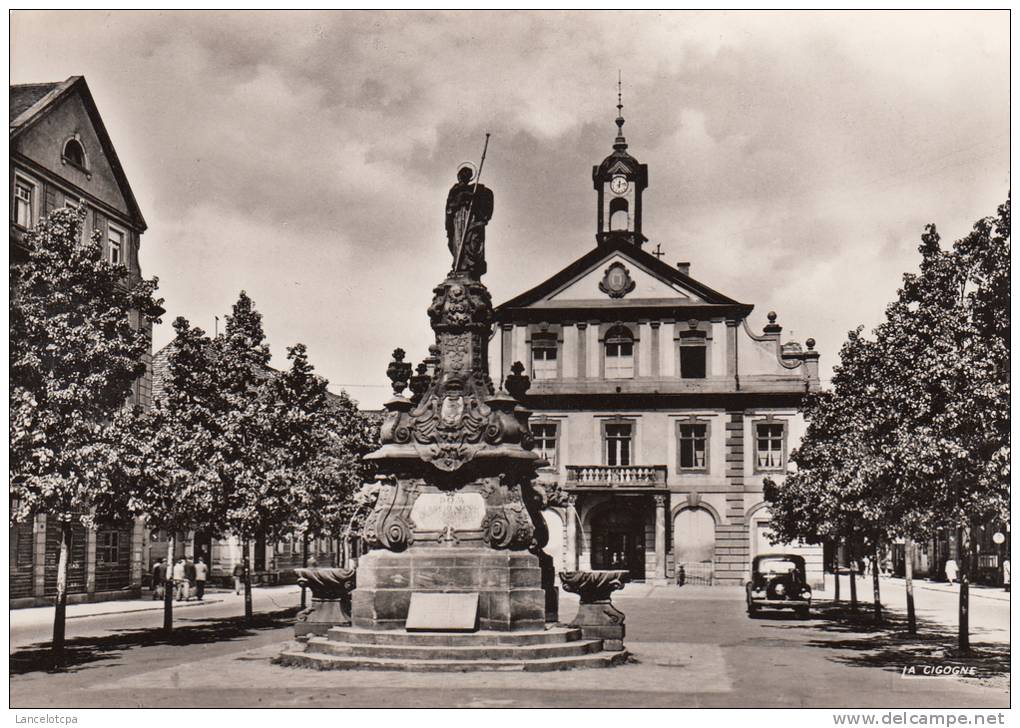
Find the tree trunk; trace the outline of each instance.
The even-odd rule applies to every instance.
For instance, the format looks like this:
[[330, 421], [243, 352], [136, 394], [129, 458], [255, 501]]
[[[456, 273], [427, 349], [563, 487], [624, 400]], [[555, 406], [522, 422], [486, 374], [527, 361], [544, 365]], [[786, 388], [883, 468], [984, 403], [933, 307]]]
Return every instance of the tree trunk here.
[[876, 545], [871, 556], [873, 591], [873, 605], [875, 624], [882, 624], [882, 607], [880, 599], [879, 559], [880, 546]]
[[249, 552], [249, 542], [246, 538], [243, 542], [243, 571], [245, 623], [251, 625], [253, 617], [251, 583]]
[[[302, 563], [303, 567], [307, 568], [308, 564], [309, 541], [307, 532], [302, 532]], [[306, 607], [306, 589], [303, 585], [301, 588], [301, 599], [300, 606], [303, 611]]]
[[966, 526], [960, 530], [959, 547], [959, 563], [958, 572], [960, 585], [959, 604], [959, 618], [958, 647], [961, 652], [965, 653], [970, 651], [969, 638], [969, 569], [970, 547], [970, 526]]
[[172, 578], [173, 568], [175, 561], [174, 555], [176, 544], [175, 534], [170, 533], [167, 546], [168, 550], [167, 567], [164, 577], [164, 594], [163, 627], [164, 632], [168, 634], [172, 633], [173, 627], [173, 604], [174, 588]]
[[61, 537], [57, 573], [57, 579], [52, 644], [52, 668], [57, 671], [65, 666], [65, 637], [67, 590], [67, 576], [72, 534], [72, 530], [70, 521], [61, 522]]
[[914, 542], [910, 539], [905, 539], [905, 577], [906, 599], [908, 626], [908, 632], [913, 635], [917, 633], [916, 616], [914, 600], [913, 583], [912, 584], [913, 574]]
[[858, 610], [857, 591], [856, 584], [856, 564], [854, 552], [852, 547], [848, 545], [849, 567], [851, 610], [856, 613]]
[[837, 550], [837, 556], [833, 567], [834, 579], [834, 599], [836, 602], [840, 601], [840, 576], [839, 572], [840, 568], [839, 564], [838, 549]]

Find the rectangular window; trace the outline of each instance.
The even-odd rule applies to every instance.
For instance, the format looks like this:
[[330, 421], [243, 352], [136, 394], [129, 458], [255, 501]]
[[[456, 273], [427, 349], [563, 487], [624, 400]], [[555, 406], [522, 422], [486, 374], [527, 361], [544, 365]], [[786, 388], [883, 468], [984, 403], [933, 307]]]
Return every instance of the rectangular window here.
[[557, 441], [557, 431], [558, 427], [557, 423], [542, 422], [540, 423], [532, 423], [531, 428], [535, 443], [535, 452], [544, 458], [549, 461], [551, 467], [556, 467]]
[[606, 464], [610, 466], [631, 466], [632, 440], [632, 424], [607, 424], [605, 428], [606, 446]]
[[701, 341], [696, 344], [681, 344], [680, 349], [680, 376], [684, 379], [698, 379], [706, 377], [706, 348]]
[[20, 178], [16, 178], [15, 187], [13, 218], [16, 225], [25, 228], [29, 228], [33, 226], [34, 216], [35, 186]]
[[781, 470], [785, 468], [784, 456], [785, 444], [785, 425], [781, 423], [756, 423], [755, 450], [756, 464], [757, 470]]
[[606, 355], [605, 364], [606, 379], [619, 379], [634, 378], [633, 342], [628, 341], [608, 342], [605, 346]]
[[536, 380], [547, 379], [553, 379], [557, 377], [557, 368], [558, 350], [556, 338], [550, 337], [536, 337], [532, 341], [532, 378]]
[[111, 225], [108, 228], [108, 258], [110, 263], [116, 265], [123, 264], [124, 252], [124, 245], [126, 238], [125, 232]]
[[115, 531], [101, 531], [97, 533], [96, 550], [96, 560], [98, 564], [116, 564], [119, 560], [119, 532]]
[[679, 469], [687, 471], [706, 471], [707, 459], [707, 424], [678, 424]]

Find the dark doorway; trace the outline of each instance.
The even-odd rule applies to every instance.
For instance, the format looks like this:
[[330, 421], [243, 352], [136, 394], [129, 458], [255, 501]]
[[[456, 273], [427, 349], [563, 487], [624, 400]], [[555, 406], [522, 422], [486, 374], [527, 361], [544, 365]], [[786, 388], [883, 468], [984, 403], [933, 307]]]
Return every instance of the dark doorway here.
[[202, 558], [205, 564], [211, 568], [211, 554], [212, 536], [207, 532], [196, 532], [194, 536], [193, 562], [197, 562], [198, 558]]
[[632, 580], [645, 580], [645, 533], [644, 520], [641, 511], [615, 503], [603, 509], [593, 517], [591, 522], [592, 556], [592, 568], [596, 570], [624, 570], [629, 572]]

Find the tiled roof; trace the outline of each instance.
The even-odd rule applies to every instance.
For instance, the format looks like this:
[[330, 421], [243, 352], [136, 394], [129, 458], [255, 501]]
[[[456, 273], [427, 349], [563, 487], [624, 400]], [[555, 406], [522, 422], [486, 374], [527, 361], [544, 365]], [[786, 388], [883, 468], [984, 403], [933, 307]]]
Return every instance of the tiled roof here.
[[59, 81], [49, 83], [29, 84], [11, 85], [10, 90], [10, 96], [9, 121], [13, 121], [59, 85]]

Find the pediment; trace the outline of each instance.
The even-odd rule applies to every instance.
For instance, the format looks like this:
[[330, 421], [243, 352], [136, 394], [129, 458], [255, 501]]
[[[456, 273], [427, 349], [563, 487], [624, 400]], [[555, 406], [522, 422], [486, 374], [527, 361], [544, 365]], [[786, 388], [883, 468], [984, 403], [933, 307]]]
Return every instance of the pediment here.
[[[87, 85], [81, 77], [73, 77], [12, 120], [10, 144], [11, 152], [20, 154], [139, 221], [144, 229], [144, 220]], [[62, 155], [65, 142], [73, 135], [85, 149], [86, 164], [82, 167], [69, 163]]]
[[526, 309], [558, 309], [575, 311], [586, 308], [629, 307], [641, 308], [710, 307], [717, 310], [721, 308], [737, 315], [747, 315], [753, 307], [721, 294], [679, 270], [622, 238], [609, 238], [541, 283], [500, 305], [497, 309], [497, 318]]
[[600, 261], [533, 304], [535, 305], [568, 303], [572, 305], [584, 302], [604, 302], [614, 300], [624, 304], [637, 300], [659, 300], [682, 304], [704, 303], [705, 299], [692, 290], [671, 281], [665, 280], [623, 254], [618, 252]]

